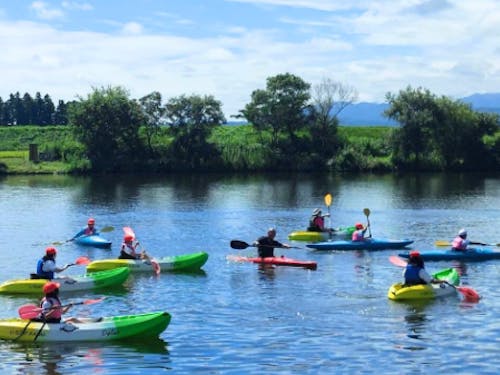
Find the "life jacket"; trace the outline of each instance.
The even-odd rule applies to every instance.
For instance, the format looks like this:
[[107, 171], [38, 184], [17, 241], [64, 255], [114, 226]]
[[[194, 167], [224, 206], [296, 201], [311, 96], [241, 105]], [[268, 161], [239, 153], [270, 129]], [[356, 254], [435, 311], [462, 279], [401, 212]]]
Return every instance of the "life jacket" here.
[[358, 230], [357, 230], [352, 233], [352, 241], [363, 241], [364, 239], [364, 230], [362, 229]]
[[124, 242], [123, 241], [121, 248], [121, 252], [135, 258], [137, 257], [137, 254], [133, 245], [128, 244]]
[[37, 268], [37, 275], [41, 278], [48, 279], [52, 280], [54, 277], [54, 272], [52, 271], [45, 271], [43, 270], [43, 266], [48, 259], [47, 259], [44, 257], [39, 260], [38, 259]]
[[92, 235], [96, 234], [96, 229], [94, 228], [91, 229], [88, 227], [87, 226], [83, 232], [83, 234], [89, 236], [87, 235]]
[[316, 231], [318, 232], [323, 230], [324, 228], [324, 218], [320, 216], [313, 216], [310, 221], [309, 224], [308, 230], [311, 231]]
[[468, 242], [469, 241], [465, 240], [459, 236], [456, 236], [452, 243], [452, 248], [453, 250], [464, 251], [467, 249]]
[[404, 274], [405, 280], [405, 285], [413, 285], [426, 284], [424, 280], [420, 279], [419, 272], [422, 268], [411, 264], [407, 264], [405, 272]]
[[49, 318], [45, 318], [43, 310], [40, 316], [40, 318], [47, 321], [60, 321], [60, 320], [62, 316], [62, 309], [60, 308], [54, 308], [56, 307], [60, 307], [61, 303], [59, 299], [54, 297], [45, 297], [41, 300], [40, 307], [43, 307], [44, 302], [47, 301], [51, 304], [51, 313]]

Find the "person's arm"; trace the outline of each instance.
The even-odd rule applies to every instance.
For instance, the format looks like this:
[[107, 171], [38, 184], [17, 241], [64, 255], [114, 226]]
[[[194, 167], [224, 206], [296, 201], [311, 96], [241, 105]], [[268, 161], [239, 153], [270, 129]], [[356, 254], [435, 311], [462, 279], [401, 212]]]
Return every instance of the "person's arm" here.
[[429, 275], [425, 269], [421, 269], [419, 272], [419, 275], [420, 279], [421, 279], [428, 284], [429, 284], [435, 281], [431, 276], [432, 275]]
[[85, 232], [86, 228], [84, 228], [82, 229], [73, 236], [72, 240], [73, 240], [78, 237], [82, 236]]

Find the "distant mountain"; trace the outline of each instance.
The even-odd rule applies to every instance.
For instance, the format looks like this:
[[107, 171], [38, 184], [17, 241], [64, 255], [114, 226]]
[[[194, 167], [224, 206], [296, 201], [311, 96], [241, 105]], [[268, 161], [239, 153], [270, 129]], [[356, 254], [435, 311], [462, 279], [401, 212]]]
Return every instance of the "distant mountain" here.
[[[368, 125], [383, 126], [395, 126], [398, 124], [394, 121], [390, 120], [383, 116], [383, 112], [388, 108], [388, 103], [369, 103], [364, 102], [353, 104], [345, 108], [339, 115], [340, 124], [344, 126], [364, 126]], [[476, 94], [460, 99], [463, 101], [472, 105], [472, 108], [477, 111], [487, 112], [491, 112], [500, 114], [500, 93], [490, 93], [488, 94]]]

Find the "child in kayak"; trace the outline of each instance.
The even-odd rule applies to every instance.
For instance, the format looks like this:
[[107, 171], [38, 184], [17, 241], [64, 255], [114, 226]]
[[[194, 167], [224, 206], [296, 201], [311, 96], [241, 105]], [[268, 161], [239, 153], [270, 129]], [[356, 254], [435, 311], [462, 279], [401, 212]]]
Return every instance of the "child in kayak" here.
[[422, 257], [418, 251], [412, 251], [409, 255], [408, 263], [403, 272], [404, 282], [406, 286], [435, 283], [439, 283], [440, 281], [435, 279], [429, 274], [427, 272], [424, 267], [424, 262]]
[[368, 227], [364, 227], [363, 224], [359, 223], [356, 223], [355, 226], [356, 230], [352, 233], [352, 241], [364, 241], [364, 236]]
[[60, 323], [62, 315], [70, 309], [71, 305], [63, 307], [59, 298], [59, 290], [60, 284], [56, 282], [49, 282], [44, 285], [43, 289], [44, 297], [40, 302], [40, 306], [42, 309], [38, 317], [31, 319], [32, 321], [50, 323]]
[[136, 251], [137, 247], [139, 246], [139, 242], [137, 241], [134, 242], [134, 236], [133, 236], [129, 234], [125, 234], [123, 240], [123, 241], [120, 252], [119, 259], [139, 259], [143, 258], [141, 253]]
[[67, 269], [70, 265], [66, 265], [62, 267], [57, 267], [55, 259], [57, 251], [54, 247], [47, 247], [46, 250], [46, 254], [38, 261], [36, 274], [31, 274], [31, 279], [47, 279], [51, 280], [54, 279], [54, 274], [61, 272]]
[[287, 244], [283, 244], [279, 242], [274, 239], [276, 235], [276, 228], [268, 228], [267, 236], [263, 236], [256, 240], [254, 244], [258, 249], [258, 255], [263, 258], [268, 257], [274, 257], [274, 248], [276, 247], [281, 248], [285, 248], [289, 249], [291, 246]]
[[308, 231], [319, 232], [328, 232], [332, 230], [330, 229], [325, 227], [325, 224], [324, 217], [328, 217], [331, 215], [329, 214], [322, 215], [322, 212], [320, 208], [316, 208], [313, 212], [309, 223]]
[[87, 227], [84, 228], [77, 233], [72, 239], [73, 240], [78, 237], [85, 236], [95, 235], [98, 234], [98, 233], [95, 227], [95, 219], [93, 218], [89, 218], [87, 223]]
[[464, 229], [460, 229], [457, 236], [453, 241], [452, 244], [452, 250], [455, 251], [466, 251], [468, 246], [470, 242], [466, 239], [467, 237], [467, 231]]

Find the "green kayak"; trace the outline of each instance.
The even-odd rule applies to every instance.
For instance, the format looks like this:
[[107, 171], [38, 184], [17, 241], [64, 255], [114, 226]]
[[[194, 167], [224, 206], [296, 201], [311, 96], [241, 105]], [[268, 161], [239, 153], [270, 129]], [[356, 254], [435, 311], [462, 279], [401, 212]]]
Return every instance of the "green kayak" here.
[[46, 324], [39, 322], [34, 322], [17, 318], [5, 319], [0, 319], [0, 339], [24, 342], [64, 342], [103, 341], [120, 340], [135, 337], [158, 337], [167, 327], [171, 319], [171, 315], [166, 312], [153, 312], [144, 314], [108, 317], [93, 319], [84, 319], [79, 323], [52, 323]]

